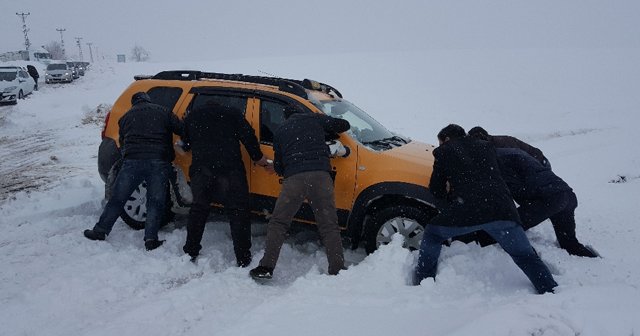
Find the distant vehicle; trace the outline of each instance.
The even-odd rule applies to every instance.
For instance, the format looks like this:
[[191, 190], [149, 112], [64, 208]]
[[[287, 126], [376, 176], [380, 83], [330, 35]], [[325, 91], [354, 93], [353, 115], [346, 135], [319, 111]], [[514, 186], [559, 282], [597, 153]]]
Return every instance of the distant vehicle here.
[[0, 61], [35, 61], [43, 63], [48, 64], [52, 62], [52, 58], [49, 52], [42, 48], [36, 48], [36, 49], [13, 51], [7, 52], [0, 54]]
[[0, 103], [17, 104], [18, 99], [22, 99], [29, 94], [35, 89], [35, 82], [33, 79], [24, 68], [16, 66], [4, 66], [0, 68], [0, 88], [1, 96]]
[[45, 83], [49, 84], [56, 82], [64, 82], [71, 83], [74, 79], [72, 67], [68, 66], [66, 63], [50, 63], [47, 67], [45, 74]]
[[78, 79], [80, 76], [79, 71], [75, 63], [76, 62], [66, 62], [66, 63], [68, 66], [70, 70], [71, 68], [73, 79]]
[[75, 66], [79, 75], [82, 76], [84, 76], [85, 75], [86, 67], [87, 62], [72, 62]]

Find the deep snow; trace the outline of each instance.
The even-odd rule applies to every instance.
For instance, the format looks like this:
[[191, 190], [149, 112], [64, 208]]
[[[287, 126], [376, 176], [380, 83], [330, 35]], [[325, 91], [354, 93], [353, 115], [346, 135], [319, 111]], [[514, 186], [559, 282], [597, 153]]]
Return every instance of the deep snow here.
[[[0, 207], [0, 335], [551, 335], [634, 335], [640, 331], [640, 259], [635, 254], [640, 237], [637, 233], [640, 166], [637, 125], [640, 106], [640, 49], [522, 49], [518, 50], [455, 50], [406, 53], [349, 54], [207, 62], [128, 64], [97, 63], [82, 79], [70, 85], [46, 85], [16, 106], [0, 106], [0, 185], [23, 181], [26, 189], [3, 196]], [[448, 123], [458, 123], [467, 129], [480, 124], [494, 134], [512, 134], [542, 149], [551, 161], [555, 171], [575, 189], [580, 203], [576, 213], [578, 238], [597, 249], [603, 258], [594, 260], [570, 256], [557, 247], [549, 221], [527, 232], [530, 239], [560, 284], [556, 294], [537, 296], [528, 281], [500, 248], [457, 243], [443, 250], [437, 281], [414, 287], [405, 285], [416, 254], [403, 249], [399, 240], [367, 257], [361, 249], [346, 252], [350, 268], [336, 277], [324, 275], [327, 260], [315, 241], [289, 241], [283, 248], [273, 285], [258, 285], [248, 277], [248, 269], [236, 269], [228, 229], [225, 219], [214, 219], [205, 232], [203, 256], [195, 266], [180, 251], [186, 235], [184, 217], [160, 232], [167, 241], [159, 250], [144, 252], [141, 232], [132, 230], [119, 220], [106, 242], [93, 242], [82, 237], [82, 230], [92, 226], [100, 215], [103, 185], [95, 168], [101, 125], [85, 122], [99, 104], [112, 104], [136, 74], [186, 68], [212, 71], [316, 79], [334, 85], [351, 101], [393, 130], [420, 141], [436, 143], [435, 134]], [[264, 224], [254, 224], [254, 266], [264, 249]], [[611, 183], [625, 176], [625, 183]]]

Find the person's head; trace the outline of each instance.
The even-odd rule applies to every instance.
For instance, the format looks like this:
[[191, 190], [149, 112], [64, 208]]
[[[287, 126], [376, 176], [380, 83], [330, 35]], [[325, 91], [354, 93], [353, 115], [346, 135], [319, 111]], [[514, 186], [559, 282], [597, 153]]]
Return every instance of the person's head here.
[[132, 97], [131, 101], [132, 105], [139, 104], [137, 103], [144, 102], [151, 102], [151, 99], [149, 95], [145, 92], [136, 92]]
[[456, 124], [450, 124], [444, 128], [439, 132], [437, 136], [440, 144], [442, 144], [450, 140], [452, 140], [465, 137], [466, 135], [465, 129]]
[[289, 105], [284, 108], [284, 115], [285, 119], [289, 119], [290, 116], [296, 113], [301, 113], [301, 110], [295, 106], [293, 105]]
[[482, 140], [488, 141], [490, 140], [490, 136], [486, 130], [479, 126], [476, 126], [469, 130], [468, 133], [469, 136]]

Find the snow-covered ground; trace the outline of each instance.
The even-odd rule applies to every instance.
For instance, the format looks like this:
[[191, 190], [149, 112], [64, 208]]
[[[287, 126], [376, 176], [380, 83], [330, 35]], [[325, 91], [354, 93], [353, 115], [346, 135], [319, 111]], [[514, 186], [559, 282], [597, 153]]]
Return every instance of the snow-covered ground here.
[[[634, 335], [640, 333], [640, 259], [637, 254], [639, 242], [640, 157], [638, 123], [640, 119], [640, 49], [507, 49], [503, 50], [448, 50], [410, 53], [371, 53], [160, 64], [97, 64], [81, 79], [69, 85], [46, 85], [18, 105], [0, 107], [0, 335]], [[556, 172], [576, 190], [580, 204], [576, 213], [578, 238], [600, 251], [601, 260], [572, 257], [557, 247], [551, 226], [547, 221], [527, 233], [559, 284], [556, 294], [534, 295], [530, 283], [500, 248], [457, 243], [443, 250], [437, 280], [415, 287], [406, 285], [416, 254], [403, 249], [397, 240], [366, 257], [362, 249], [346, 252], [351, 267], [335, 277], [325, 275], [326, 257], [315, 241], [289, 241], [283, 248], [273, 285], [259, 285], [248, 277], [248, 269], [236, 268], [227, 224], [222, 220], [212, 222], [205, 231], [203, 256], [195, 266], [181, 252], [186, 234], [184, 217], [160, 231], [167, 243], [155, 251], [145, 252], [141, 233], [119, 221], [106, 242], [89, 241], [82, 236], [82, 230], [92, 227], [100, 215], [103, 187], [96, 165], [101, 126], [91, 118], [99, 104], [112, 104], [136, 74], [151, 74], [164, 69], [188, 69], [315, 79], [335, 85], [346, 97], [393, 130], [423, 142], [436, 143], [436, 133], [450, 122], [469, 128], [480, 124], [494, 134], [511, 134], [541, 148], [550, 159]], [[264, 225], [255, 223], [253, 267], [261, 257], [264, 246]]]

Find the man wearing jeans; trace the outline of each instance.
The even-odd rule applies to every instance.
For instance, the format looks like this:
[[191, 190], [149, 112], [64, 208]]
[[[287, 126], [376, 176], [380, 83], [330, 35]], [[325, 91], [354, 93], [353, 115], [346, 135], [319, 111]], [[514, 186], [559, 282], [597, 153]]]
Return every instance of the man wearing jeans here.
[[173, 133], [182, 135], [183, 124], [173, 113], [162, 106], [151, 103], [150, 97], [144, 92], [138, 92], [132, 96], [132, 107], [119, 121], [119, 141], [123, 159], [123, 164], [115, 180], [111, 197], [108, 201], [98, 222], [93, 229], [84, 230], [85, 237], [91, 240], [104, 240], [111, 231], [115, 222], [123, 210], [124, 205], [131, 194], [140, 183], [146, 180], [147, 196], [147, 213], [144, 238], [146, 250], [153, 250], [164, 243], [158, 239], [158, 232], [165, 210], [171, 164], [175, 156], [173, 148]]
[[344, 266], [343, 250], [335, 203], [333, 181], [330, 175], [330, 151], [325, 141], [325, 133], [338, 134], [346, 131], [351, 127], [348, 121], [316, 113], [304, 112], [293, 106], [289, 106], [284, 110], [286, 120], [274, 133], [274, 170], [284, 178], [282, 189], [276, 203], [272, 217], [268, 223], [265, 252], [258, 266], [250, 271], [250, 276], [255, 279], [271, 279], [288, 229], [293, 218], [306, 198], [314, 214], [322, 242], [325, 247], [329, 265], [328, 270], [329, 275], [336, 275]]
[[452, 123], [440, 131], [438, 135], [440, 146], [433, 151], [435, 160], [429, 187], [435, 198], [446, 199], [447, 203], [425, 228], [414, 276], [414, 284], [418, 285], [424, 278], [436, 276], [438, 260], [443, 242], [452, 237], [483, 230], [493, 237], [512, 258], [529, 279], [540, 294], [551, 292], [557, 285], [548, 269], [531, 246], [521, 226], [518, 214], [506, 184], [500, 174], [495, 150], [490, 143], [467, 136], [463, 128]]

